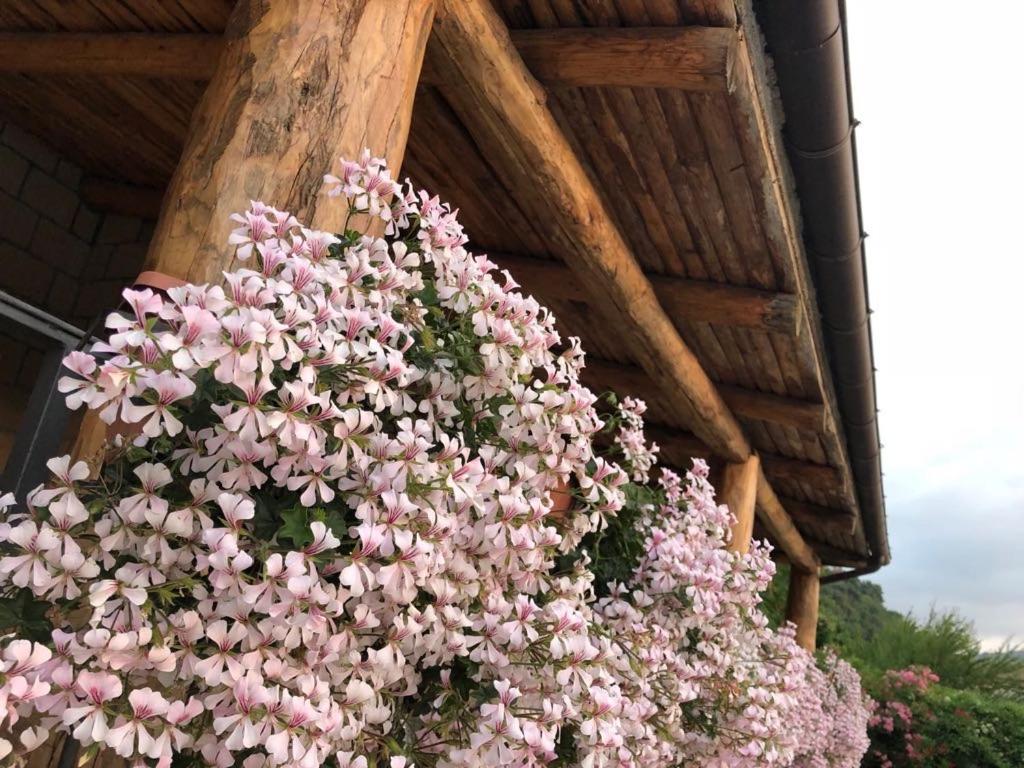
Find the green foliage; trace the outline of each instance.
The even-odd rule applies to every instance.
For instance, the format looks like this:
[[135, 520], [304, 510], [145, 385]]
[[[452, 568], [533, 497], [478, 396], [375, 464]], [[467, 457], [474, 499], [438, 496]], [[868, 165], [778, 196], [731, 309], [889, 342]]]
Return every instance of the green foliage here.
[[639, 529], [637, 524], [645, 508], [662, 503], [663, 499], [661, 492], [654, 488], [634, 483], [629, 483], [624, 486], [626, 501], [624, 508], [611, 518], [606, 528], [585, 538], [582, 545], [592, 559], [590, 569], [594, 576], [594, 587], [599, 596], [607, 595], [610, 584], [626, 583], [643, 555], [644, 547], [644, 533]]
[[[1024, 656], [1012, 646], [995, 653], [982, 653], [971, 622], [954, 612], [932, 612], [924, 622], [885, 608], [881, 586], [857, 578], [822, 586], [818, 631], [819, 645], [832, 647], [860, 671], [868, 693], [881, 703], [880, 714], [891, 716], [891, 731], [880, 722], [871, 729], [872, 747], [864, 763], [865, 768], [902, 767], [941, 768], [1021, 768], [1024, 764]], [[925, 692], [910, 689], [894, 690], [885, 680], [885, 670], [903, 669], [913, 666], [927, 666], [939, 676], [942, 685], [934, 685]], [[789, 575], [784, 565], [763, 597], [763, 610], [775, 626], [784, 621]], [[905, 724], [886, 704], [895, 701], [909, 706], [910, 722]]]
[[953, 766], [968, 768], [1019, 768], [1024, 765], [1024, 704], [983, 693], [957, 690], [942, 686], [934, 686], [924, 693], [905, 692], [893, 698], [908, 705], [911, 716], [909, 724], [897, 718], [891, 731], [881, 727], [872, 728], [872, 747], [864, 764], [865, 768], [878, 768], [886, 764], [882, 755], [895, 767], [947, 768]]
[[970, 622], [954, 612], [940, 613], [933, 611], [924, 623], [907, 616], [898, 616], [885, 623], [871, 640], [854, 636], [847, 646], [848, 652], [863, 667], [876, 670], [904, 668], [911, 665], [925, 665], [937, 673], [944, 686], [959, 690], [971, 690], [1024, 700], [1024, 662], [1008, 648], [994, 654], [983, 654]]

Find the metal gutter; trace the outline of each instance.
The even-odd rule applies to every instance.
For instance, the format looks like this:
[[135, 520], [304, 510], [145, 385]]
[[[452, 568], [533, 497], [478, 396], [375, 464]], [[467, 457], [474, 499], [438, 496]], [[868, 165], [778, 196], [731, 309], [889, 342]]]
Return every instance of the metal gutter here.
[[873, 357], [855, 138], [843, 0], [755, 0], [754, 9], [773, 62], [785, 117], [783, 133], [802, 211], [803, 235], [813, 277], [856, 490], [870, 552], [868, 564], [858, 574], [873, 571], [890, 561], [882, 480]]

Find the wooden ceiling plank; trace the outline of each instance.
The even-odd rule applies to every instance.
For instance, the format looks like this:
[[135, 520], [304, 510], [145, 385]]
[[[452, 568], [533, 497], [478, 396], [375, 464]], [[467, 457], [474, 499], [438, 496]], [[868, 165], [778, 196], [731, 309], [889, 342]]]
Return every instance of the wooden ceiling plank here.
[[[557, 123], [561, 126], [576, 156], [595, 180], [620, 178], [621, 162], [617, 164], [611, 156], [612, 145], [605, 137], [598, 126], [584, 93], [581, 89], [557, 89], [550, 92], [552, 113]], [[664, 262], [636, 202], [630, 195], [622, 194], [609, 209], [619, 229], [631, 244], [644, 270], [664, 273]]]
[[727, 213], [732, 235], [738, 247], [744, 277], [732, 281], [764, 288], [774, 288], [780, 284], [781, 270], [777, 273], [776, 266], [763, 235], [743, 155], [736, 139], [729, 99], [726, 95], [700, 94], [688, 94], [687, 97], [705, 143], [717, 186]]
[[692, 193], [687, 188], [682, 167], [683, 161], [656, 91], [651, 89], [633, 89], [632, 94], [636, 101], [637, 111], [642, 114], [650, 136], [650, 141], [659, 156], [656, 172], [659, 179], [663, 177], [668, 192], [663, 196], [671, 218], [678, 218], [691, 237], [693, 254], [684, 254], [688, 276], [694, 279], [708, 279], [710, 275], [706, 263], [706, 253], [715, 249], [708, 231], [708, 224], [699, 208], [692, 200]]
[[856, 514], [851, 511], [822, 506], [790, 498], [779, 498], [781, 502], [792, 519], [800, 526], [811, 524], [816, 526], [833, 530], [844, 535], [852, 534], [856, 530], [857, 518]]
[[[689, 322], [701, 322], [766, 330], [782, 333], [796, 333], [801, 317], [800, 305], [792, 295], [746, 288], [707, 281], [695, 281], [682, 278], [648, 275], [647, 278], [666, 313], [673, 319]], [[492, 258], [503, 267], [507, 268], [527, 285], [545, 288], [543, 293], [556, 294], [565, 299], [588, 301], [589, 297], [584, 282], [563, 262], [503, 254], [491, 254]]]
[[711, 278], [718, 281], [743, 282], [737, 278], [744, 274], [735, 239], [728, 225], [729, 216], [720, 192], [702, 135], [686, 94], [662, 88], [656, 92], [673, 139], [679, 149], [682, 162], [674, 169], [681, 192], [688, 197], [690, 206], [706, 221], [711, 247], [703, 256]]
[[[685, 272], [679, 273], [695, 279], [707, 277], [684, 207], [679, 204], [665, 158], [670, 153], [671, 137], [664, 124], [659, 125], [658, 118], [662, 116], [655, 92], [648, 89], [612, 88], [605, 90], [628, 139], [631, 151], [640, 160], [644, 182], [649, 194], [653, 196], [669, 230], [675, 247], [685, 266]], [[647, 104], [654, 105], [653, 115], [648, 113]]]
[[51, 33], [3, 32], [0, 36], [0, 72], [14, 72], [53, 75], [130, 75], [147, 77], [207, 80], [213, 75], [223, 44], [222, 37], [216, 34], [202, 33]]
[[[682, 262], [665, 221], [663, 207], [652, 195], [647, 185], [645, 176], [626, 134], [626, 127], [616, 117], [612, 102], [616, 100], [615, 95], [606, 89], [580, 89], [580, 93], [586, 110], [592, 121], [612, 163], [611, 174], [602, 173], [597, 189], [608, 193], [608, 201], [630, 199], [638, 211], [640, 224], [653, 243], [654, 250], [651, 257], [660, 263], [654, 271], [660, 274], [681, 274]], [[632, 241], [630, 235], [634, 230], [620, 229], [627, 241]], [[636, 240], [630, 245], [637, 246]]]

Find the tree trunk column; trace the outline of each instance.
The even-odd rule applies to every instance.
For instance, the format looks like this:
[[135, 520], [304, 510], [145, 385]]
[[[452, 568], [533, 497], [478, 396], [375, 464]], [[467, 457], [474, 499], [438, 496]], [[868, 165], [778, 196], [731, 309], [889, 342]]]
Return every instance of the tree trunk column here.
[[794, 567], [790, 572], [790, 579], [787, 604], [787, 620], [796, 624], [796, 641], [803, 648], [813, 653], [816, 648], [816, 633], [819, 610], [820, 579], [817, 572], [807, 572]]
[[247, 209], [251, 199], [294, 212], [304, 224], [335, 231], [345, 220], [341, 204], [321, 196], [323, 174], [336, 171], [339, 155], [356, 158], [364, 147], [387, 159], [396, 175], [407, 141], [415, 91], [434, 14], [434, 0], [238, 0], [225, 31], [225, 48], [213, 77], [193, 115], [184, 151], [167, 190], [147, 259], [147, 268], [195, 282], [217, 281], [233, 259], [226, 240], [231, 229], [230, 214]]
[[[233, 226], [229, 215], [246, 210], [253, 199], [294, 213], [304, 224], [334, 232], [342, 226], [346, 212], [342, 204], [321, 194], [323, 174], [336, 171], [339, 156], [357, 159], [364, 147], [387, 159], [396, 178], [406, 147], [416, 87], [434, 16], [434, 0], [238, 0], [225, 30], [225, 47], [209, 85], [194, 112], [183, 152], [164, 198], [144, 267], [195, 283], [220, 282], [222, 272], [232, 266], [234, 253], [226, 241]], [[72, 454], [95, 464], [105, 439], [106, 427], [91, 410], [85, 414]]]
[[725, 466], [722, 476], [721, 502], [727, 505], [735, 518], [728, 548], [733, 551], [743, 553], [749, 551], [754, 527], [759, 470], [759, 458], [755, 453], [743, 462], [730, 463]]

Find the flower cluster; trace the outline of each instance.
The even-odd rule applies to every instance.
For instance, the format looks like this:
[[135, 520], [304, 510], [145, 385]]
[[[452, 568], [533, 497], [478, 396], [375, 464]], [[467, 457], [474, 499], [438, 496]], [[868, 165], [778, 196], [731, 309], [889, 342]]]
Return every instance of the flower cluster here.
[[630, 469], [631, 480], [640, 483], [649, 483], [651, 469], [656, 464], [659, 447], [654, 443], [648, 445], [643, 430], [644, 426], [643, 415], [647, 410], [644, 401], [627, 396], [619, 405], [618, 414], [621, 421], [615, 439], [615, 443], [622, 453], [622, 463]]
[[[89, 747], [164, 767], [180, 755], [212, 766], [455, 766], [575, 764], [585, 766], [756, 766], [793, 764], [814, 728], [835, 735], [823, 748], [845, 756], [860, 748], [852, 673], [837, 663], [815, 678], [811, 656], [796, 647], [790, 631], [772, 632], [757, 605], [774, 569], [764, 546], [742, 555], [726, 549], [731, 514], [716, 502], [702, 461], [684, 479], [667, 469], [635, 517], [645, 551], [628, 578], [597, 599], [585, 548], [627, 504], [629, 481], [647, 482], [656, 455], [642, 437], [642, 402], [624, 402], [616, 442], [625, 469], [595, 451], [595, 436], [605, 428], [595, 396], [578, 381], [584, 358], [575, 340], [562, 341], [550, 314], [486, 259], [465, 250], [466, 237], [447, 205], [392, 181], [383, 161], [366, 155], [326, 179], [330, 193], [349, 207], [344, 233], [310, 231], [288, 213], [257, 202], [236, 220], [229, 244], [247, 267], [225, 274], [225, 284], [124, 292], [127, 311], [110, 315], [108, 342], [66, 359], [72, 374], [59, 383], [71, 407], [86, 406], [121, 431], [98, 470], [65, 457], [49, 462], [54, 479], [0, 525], [0, 582], [6, 594], [47, 604], [55, 627], [43, 644], [9, 638], [2, 650], [0, 697], [4, 753], [23, 755], [59, 728]], [[566, 516], [551, 515], [553, 491], [571, 486], [575, 505]], [[795, 717], [810, 696], [825, 696], [816, 721]]]
[[797, 755], [793, 768], [857, 768], [869, 746], [867, 727], [873, 703], [862, 690], [860, 677], [850, 664], [829, 651], [825, 655], [820, 668], [812, 663], [807, 664], [805, 684], [800, 687], [800, 700], [796, 708], [791, 726], [798, 738]]
[[[925, 744], [924, 736], [917, 729], [913, 705], [926, 694], [933, 685], [940, 682], [940, 678], [928, 666], [912, 665], [903, 669], [889, 670], [884, 675], [880, 689], [881, 698], [876, 704], [869, 721], [872, 736], [877, 743], [871, 751], [871, 760], [882, 768], [892, 768], [897, 763], [910, 765], [919, 764], [927, 753], [937, 751], [941, 753], [943, 745], [933, 746]], [[929, 713], [930, 719], [935, 719], [934, 714]]]

